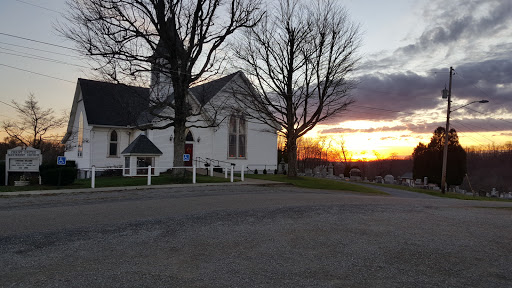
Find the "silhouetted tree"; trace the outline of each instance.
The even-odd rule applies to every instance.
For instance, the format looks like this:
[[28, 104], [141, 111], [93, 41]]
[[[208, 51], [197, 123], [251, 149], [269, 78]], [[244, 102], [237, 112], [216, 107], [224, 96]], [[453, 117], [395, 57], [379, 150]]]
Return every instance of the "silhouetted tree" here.
[[[68, 2], [69, 10], [67, 17], [68, 22], [60, 27], [59, 31], [67, 38], [75, 42], [80, 52], [99, 64], [94, 67], [112, 81], [118, 82], [147, 80], [150, 74], [157, 74], [162, 80], [156, 81], [164, 86], [172, 81], [172, 89], [162, 88], [158, 85], [153, 85], [153, 92], [157, 91], [151, 99], [150, 113], [156, 117], [152, 129], [163, 129], [174, 126], [174, 166], [183, 166], [183, 158], [185, 143], [185, 131], [194, 117], [204, 112], [190, 109], [193, 104], [187, 96], [191, 84], [201, 80], [204, 75], [211, 75], [222, 69], [225, 56], [219, 55], [218, 51], [229, 36], [241, 28], [252, 28], [261, 18], [259, 11], [260, 0], [122, 0], [77, 0]], [[161, 113], [163, 109], [172, 111], [168, 113]]]
[[[440, 185], [441, 181], [442, 163], [445, 134], [445, 128], [439, 126], [434, 132], [430, 142], [427, 146], [420, 142], [414, 150], [413, 155], [413, 178], [419, 178], [428, 177], [429, 182]], [[448, 148], [447, 171], [447, 181], [448, 185], [460, 185], [465, 177], [467, 170], [466, 157], [466, 153], [459, 142], [457, 134], [455, 129], [450, 129], [448, 136]]]
[[345, 110], [353, 101], [350, 97], [350, 91], [355, 87], [355, 83], [348, 80], [359, 60], [356, 52], [360, 45], [359, 27], [351, 22], [345, 9], [332, 0], [319, 1], [280, 0], [277, 7], [270, 7], [265, 17], [257, 27], [247, 31], [234, 50], [242, 68], [249, 77], [255, 80], [255, 87], [242, 95], [240, 101], [245, 105], [248, 111], [254, 111], [252, 116], [285, 135], [289, 166], [288, 177], [297, 176], [297, 140], [311, 130], [319, 123]]
[[16, 120], [3, 121], [2, 127], [9, 137], [16, 140], [23, 145], [30, 146], [39, 150], [41, 144], [46, 138], [49, 132], [62, 126], [66, 121], [66, 117], [57, 117], [52, 108], [44, 109], [41, 107], [33, 94], [30, 94], [27, 99], [22, 104], [12, 100], [12, 103], [18, 116]]

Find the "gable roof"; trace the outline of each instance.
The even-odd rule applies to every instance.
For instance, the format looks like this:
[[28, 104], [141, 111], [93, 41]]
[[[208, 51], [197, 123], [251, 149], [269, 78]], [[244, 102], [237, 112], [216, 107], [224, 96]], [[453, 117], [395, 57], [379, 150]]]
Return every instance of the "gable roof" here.
[[136, 124], [136, 120], [141, 113], [148, 107], [149, 101], [149, 88], [140, 87], [83, 79], [79, 78], [78, 83], [80, 87], [85, 108], [87, 119], [90, 125], [127, 126]]
[[155, 155], [159, 155], [163, 154], [157, 146], [155, 146], [153, 142], [147, 138], [147, 136], [143, 134], [140, 134], [137, 138], [126, 147], [121, 153], [122, 154], [140, 154]]
[[[244, 72], [238, 71], [229, 75], [189, 88], [190, 94], [197, 100], [200, 105], [204, 105], [207, 103], [219, 93], [235, 76]], [[156, 116], [152, 115], [147, 110], [140, 114], [136, 124], [141, 125], [148, 124], [152, 122], [152, 120], [156, 118]], [[172, 93], [167, 99], [166, 101], [171, 102], [174, 100], [174, 93]], [[155, 113], [160, 113], [167, 108], [163, 107], [158, 109], [153, 112]]]
[[239, 71], [229, 75], [219, 78], [203, 84], [192, 87], [189, 90], [191, 94], [195, 97], [198, 102], [202, 105], [206, 104], [230, 82], [237, 74], [242, 73], [243, 72]]

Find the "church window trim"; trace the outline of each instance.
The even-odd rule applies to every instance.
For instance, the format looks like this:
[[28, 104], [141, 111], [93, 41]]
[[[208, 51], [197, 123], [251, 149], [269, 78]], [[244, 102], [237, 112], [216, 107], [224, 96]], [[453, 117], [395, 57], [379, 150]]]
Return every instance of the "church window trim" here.
[[108, 135], [108, 157], [119, 157], [119, 133], [115, 130], [111, 130], [109, 134]]
[[247, 159], [247, 121], [243, 115], [237, 115], [233, 114], [229, 119], [228, 126], [228, 159]]

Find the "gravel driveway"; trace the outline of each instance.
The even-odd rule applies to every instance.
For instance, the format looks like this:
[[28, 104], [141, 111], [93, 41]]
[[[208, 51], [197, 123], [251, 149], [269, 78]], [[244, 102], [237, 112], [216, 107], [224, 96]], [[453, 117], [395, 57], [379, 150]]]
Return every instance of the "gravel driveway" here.
[[301, 189], [288, 186], [228, 186], [192, 187], [70, 195], [0, 198], [0, 287], [292, 287], [512, 287], [512, 203], [466, 201], [437, 198], [409, 198], [394, 196], [371, 196], [329, 191]]

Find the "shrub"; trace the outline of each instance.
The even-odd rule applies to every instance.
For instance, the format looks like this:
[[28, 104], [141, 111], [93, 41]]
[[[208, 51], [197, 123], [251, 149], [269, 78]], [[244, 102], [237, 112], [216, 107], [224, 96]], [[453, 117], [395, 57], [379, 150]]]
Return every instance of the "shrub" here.
[[278, 169], [275, 169], [274, 172], [275, 175], [279, 174], [278, 173]]
[[258, 170], [256, 169], [254, 169], [254, 174], [258, 174]]
[[287, 173], [287, 171], [285, 170], [283, 170], [283, 175], [286, 175]]
[[103, 171], [102, 170], [101, 176], [107, 177], [118, 176], [122, 176], [122, 169], [107, 169]]
[[265, 168], [263, 171], [263, 174], [267, 175], [265, 174], [267, 174], [267, 170]]
[[48, 185], [70, 185], [75, 181], [77, 174], [76, 164], [68, 162], [66, 166], [63, 166], [55, 164], [44, 164], [40, 166], [40, 173], [41, 179], [43, 184]]
[[5, 185], [5, 160], [0, 160], [0, 185]]

